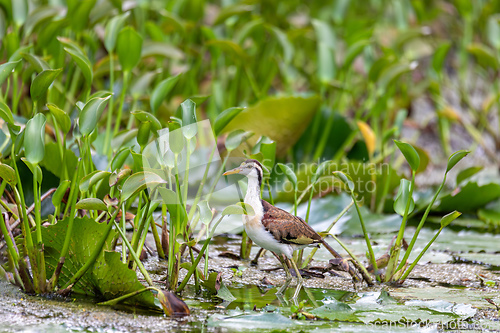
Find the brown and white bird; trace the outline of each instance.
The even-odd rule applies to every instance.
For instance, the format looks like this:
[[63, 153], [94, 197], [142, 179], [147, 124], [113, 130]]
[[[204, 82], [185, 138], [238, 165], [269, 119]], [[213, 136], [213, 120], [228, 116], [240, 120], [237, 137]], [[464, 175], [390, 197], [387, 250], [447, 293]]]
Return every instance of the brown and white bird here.
[[[224, 175], [237, 174], [245, 175], [248, 179], [248, 186], [244, 201], [247, 204], [251, 205], [254, 211], [255, 215], [244, 215], [243, 218], [244, 227], [247, 234], [254, 243], [267, 250], [274, 252], [277, 256], [284, 268], [286, 273], [286, 280], [284, 285], [278, 290], [277, 294], [281, 294], [285, 291], [292, 279], [286, 260], [290, 261], [296, 273], [298, 281], [297, 287], [293, 297], [296, 299], [303, 284], [303, 280], [297, 267], [293, 259], [293, 252], [309, 246], [314, 246], [318, 247], [321, 243], [335, 258], [342, 258], [319, 234], [300, 218], [272, 205], [266, 201], [261, 199], [261, 185], [263, 177], [263, 169], [261, 164], [256, 160], [248, 159], [238, 167], [224, 173]], [[350, 269], [350, 274], [357, 279], [357, 275]]]

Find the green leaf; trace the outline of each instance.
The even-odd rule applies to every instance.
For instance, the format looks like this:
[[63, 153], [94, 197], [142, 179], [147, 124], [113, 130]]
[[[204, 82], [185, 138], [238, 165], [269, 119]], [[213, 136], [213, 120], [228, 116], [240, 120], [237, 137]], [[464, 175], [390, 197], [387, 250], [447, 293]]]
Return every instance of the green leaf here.
[[484, 168], [481, 166], [472, 166], [474, 167], [470, 167], [463, 170], [458, 173], [456, 179], [456, 184], [459, 185], [465, 180], [471, 177], [481, 171]]
[[170, 44], [163, 42], [155, 42], [150, 40], [146, 40], [142, 48], [141, 56], [142, 58], [153, 57], [163, 57], [171, 59], [182, 60], [185, 56], [183, 52], [179, 49]]
[[90, 87], [92, 83], [93, 78], [93, 74], [92, 65], [90, 61], [86, 55], [80, 52], [78, 52], [71, 48], [67, 48], [65, 47], [64, 49], [73, 59], [82, 72], [88, 87], [89, 86]]
[[276, 155], [276, 143], [270, 139], [264, 136], [262, 136], [254, 147], [254, 151], [258, 150], [262, 153], [263, 157], [261, 161], [262, 164], [266, 170], [264, 170], [265, 173], [272, 169], [274, 166]]
[[43, 174], [38, 164], [34, 164], [29, 162], [25, 157], [22, 157], [21, 160], [27, 165], [30, 170], [32, 174], [37, 174], [37, 182], [41, 184], [43, 179]]
[[158, 134], [156, 132], [162, 129], [162, 126], [159, 120], [152, 114], [148, 112], [139, 110], [137, 111], [133, 111], [131, 112], [135, 117], [137, 119], [141, 122], [151, 122], [151, 126], [154, 133], [155, 133], [156, 136]]
[[334, 320], [347, 321], [360, 321], [356, 316], [355, 312], [349, 305], [342, 302], [335, 300], [333, 297], [329, 302], [329, 303], [317, 308], [312, 310], [311, 313], [322, 319]]
[[477, 43], [473, 43], [467, 47], [467, 51], [475, 57], [479, 65], [486, 69], [493, 68], [491, 69], [498, 70], [499, 66], [497, 58], [494, 52], [490, 48], [485, 45]]
[[371, 44], [371, 42], [372, 41], [363, 39], [364, 40], [360, 40], [349, 46], [348, 50], [347, 48], [347, 53], [345, 57], [343, 65], [342, 65], [344, 70], [347, 70], [351, 68], [352, 63], [365, 48], [367, 46]]
[[14, 169], [8, 165], [1, 163], [0, 164], [0, 178], [5, 181], [11, 186], [15, 186], [17, 182], [17, 179], [16, 174]]
[[461, 215], [463, 213], [456, 211], [454, 211], [444, 216], [443, 217], [441, 220], [440, 225], [441, 223], [441, 228], [445, 228], [447, 226]]
[[182, 131], [178, 122], [170, 121], [169, 124], [169, 133], [168, 137], [169, 143], [169, 149], [175, 154], [180, 154], [183, 150], [185, 146], [185, 139], [183, 135]]
[[224, 209], [221, 214], [222, 216], [233, 215], [255, 215], [255, 213], [252, 206], [248, 204], [240, 202], [239, 203], [232, 205], [229, 206]]
[[106, 49], [110, 54], [115, 49], [117, 37], [124, 24], [126, 20], [130, 14], [130, 12], [124, 12], [126, 13], [116, 16], [112, 17], [106, 26], [105, 30], [104, 39], [104, 44]]
[[46, 61], [45, 61], [39, 57], [30, 53], [25, 53], [23, 52], [19, 54], [32, 65], [36, 72], [42, 72], [42, 71], [50, 69], [50, 67]]
[[235, 62], [239, 62], [240, 63], [244, 62], [248, 59], [248, 55], [241, 46], [230, 40], [217, 39], [213, 39], [206, 42], [206, 46], [211, 46], [231, 56]]
[[108, 101], [111, 97], [111, 94], [106, 97], [102, 98], [96, 97], [89, 100], [85, 105], [80, 115], [79, 120], [79, 125], [80, 133], [85, 136], [90, 134], [95, 129], [98, 122], [105, 108]]
[[34, 78], [31, 84], [30, 89], [30, 95], [34, 101], [38, 101], [44, 93], [45, 94], [49, 87], [53, 82], [58, 75], [62, 72], [62, 68], [58, 69], [54, 69], [44, 70]]
[[157, 113], [156, 112], [163, 101], [178, 81], [180, 74], [175, 76], [170, 77], [160, 82], [154, 89], [151, 95], [150, 102], [150, 106], [153, 113]]
[[434, 55], [432, 59], [432, 67], [436, 73], [441, 73], [445, 59], [452, 45], [450, 41], [445, 41], [435, 50]]
[[123, 71], [129, 72], [138, 64], [141, 57], [142, 46], [143, 40], [140, 34], [135, 31], [131, 26], [126, 26], [128, 27], [123, 28], [118, 35], [116, 44], [118, 57]]
[[15, 124], [12, 112], [8, 105], [7, 106], [4, 102], [0, 101], [0, 118], [1, 118], [6, 122], [11, 125], [13, 125]]
[[273, 25], [270, 29], [273, 34], [275, 35], [283, 50], [283, 60], [285, 64], [289, 64], [292, 62], [294, 54], [294, 48], [289, 39], [286, 33], [274, 26]]
[[224, 6], [219, 13], [213, 24], [214, 26], [222, 23], [232, 16], [239, 15], [250, 12], [254, 9], [254, 5], [241, 3], [237, 3], [228, 6]]
[[18, 61], [7, 62], [0, 65], [0, 86], [3, 85], [4, 81], [10, 76], [15, 68], [21, 61], [22, 60], [16, 60]]
[[152, 172], [145, 171], [143, 172], [138, 172], [130, 176], [124, 183], [121, 192], [121, 201], [123, 202], [127, 200], [132, 196], [143, 190], [147, 187], [152, 188], [160, 184], [164, 184], [167, 182], [158, 175]]
[[462, 159], [470, 153], [470, 151], [462, 150], [461, 150], [454, 153], [449, 157], [447, 165], [446, 173], [447, 173]]
[[319, 180], [320, 176], [324, 173], [326, 168], [329, 168], [331, 161], [325, 161], [321, 163], [316, 170], [311, 180], [311, 183], [315, 183]]
[[182, 116], [182, 131], [186, 139], [190, 139], [196, 135], [197, 131], [197, 127], [196, 122], [197, 122], [196, 115], [196, 104], [192, 100], [188, 99], [181, 104]]
[[395, 63], [387, 66], [381, 71], [378, 80], [378, 90], [379, 94], [385, 94], [390, 85], [394, 83], [399, 77], [406, 73], [413, 71], [416, 67], [414, 63], [410, 64], [403, 63], [403, 64], [399, 63]]
[[410, 200], [410, 206], [408, 212], [409, 215], [414, 209], [415, 207], [414, 199], [410, 196], [410, 192], [411, 182], [405, 179], [401, 179], [399, 188], [394, 203], [394, 209], [397, 214], [404, 216], [408, 200]]
[[297, 177], [294, 171], [287, 165], [280, 163], [277, 164], [277, 165], [285, 175], [290, 182], [292, 183], [294, 190], [297, 189]]
[[130, 154], [130, 152], [129, 147], [123, 147], [116, 153], [112, 160], [111, 165], [111, 170], [114, 171], [121, 168]]
[[[42, 166], [53, 174], [58, 178], [63, 179], [64, 172], [63, 171], [62, 159], [61, 152], [59, 146], [56, 142], [49, 142], [45, 144], [45, 156], [51, 158], [46, 158], [39, 164]], [[78, 158], [72, 150], [67, 148], [63, 148], [64, 155], [65, 161], [65, 166], [68, 172], [68, 179], [72, 179], [77, 167]]]
[[237, 299], [234, 297], [226, 286], [222, 281], [221, 284], [216, 296], [224, 300], [224, 301], [231, 302]]
[[69, 180], [63, 180], [61, 182], [52, 196], [52, 202], [54, 206], [55, 207], [59, 206], [61, 203], [65, 195], [67, 190], [72, 182]]
[[218, 136], [226, 126], [230, 123], [232, 119], [238, 115], [241, 111], [245, 109], [246, 108], [240, 107], [234, 107], [227, 109], [220, 113], [216, 118], [214, 122], [214, 131], [216, 136]]
[[50, 103], [46, 105], [49, 110], [57, 122], [61, 129], [65, 134], [67, 134], [71, 128], [71, 120], [68, 114], [56, 106], [56, 105]]
[[86, 199], [81, 199], [76, 205], [76, 209], [95, 210], [107, 211], [108, 209], [106, 205], [101, 199], [95, 198], [84, 198]]
[[198, 203], [198, 207], [200, 212], [200, 220], [203, 224], [207, 225], [211, 222], [213, 217], [213, 213], [209, 206], [208, 201], [206, 200], [204, 200]]
[[25, 130], [24, 141], [25, 155], [27, 160], [32, 164], [36, 165], [42, 161], [44, 157], [45, 153], [45, 130], [46, 118], [42, 113], [38, 113], [32, 118], [27, 122]]
[[255, 139], [249, 144], [253, 144], [262, 136], [266, 136], [277, 143], [276, 152], [277, 156], [283, 156], [298, 140], [309, 125], [320, 105], [320, 100], [318, 96], [314, 95], [309, 97], [289, 96], [269, 97], [260, 101], [255, 105], [246, 108], [237, 114], [221, 132], [227, 133], [239, 129], [255, 133]]
[[394, 140], [395, 143], [404, 156], [406, 160], [409, 164], [414, 173], [415, 172], [419, 169], [420, 163], [420, 158], [417, 152], [413, 146], [407, 143], [396, 140]]
[[89, 16], [91, 11], [94, 7], [97, 0], [86, 0], [84, 1], [75, 1], [69, 2], [68, 11], [66, 18], [68, 19], [73, 31], [78, 32], [84, 30], [87, 26], [89, 22]]
[[317, 43], [317, 74], [321, 83], [325, 84], [333, 80], [336, 74], [336, 65], [334, 53], [336, 49], [336, 37], [334, 32], [328, 23], [317, 19], [313, 19], [312, 22], [316, 35]]
[[168, 211], [170, 215], [170, 223], [175, 223], [177, 235], [181, 233], [181, 229], [187, 222], [188, 216], [185, 208], [180, 203], [179, 195], [175, 192], [169, 189], [161, 186], [158, 190], [161, 196], [163, 201], [167, 206]]
[[333, 175], [341, 181], [351, 193], [354, 191], [354, 183], [351, 177], [340, 171], [335, 171], [334, 170]]
[[101, 180], [108, 178], [111, 174], [111, 173], [107, 171], [96, 170], [82, 178], [79, 184], [79, 190], [83, 192], [87, 192], [90, 189]]
[[227, 137], [225, 142], [225, 146], [226, 148], [229, 152], [237, 148], [240, 144], [246, 140], [249, 133], [248, 133], [243, 130], [236, 130], [231, 132], [230, 132]]

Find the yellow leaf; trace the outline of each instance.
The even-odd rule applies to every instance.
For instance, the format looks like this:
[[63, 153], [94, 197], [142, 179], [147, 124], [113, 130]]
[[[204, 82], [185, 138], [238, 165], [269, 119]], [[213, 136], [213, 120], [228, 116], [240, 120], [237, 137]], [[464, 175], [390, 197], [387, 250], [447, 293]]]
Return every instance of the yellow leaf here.
[[376, 143], [376, 138], [375, 134], [371, 128], [368, 124], [362, 121], [357, 121], [357, 124], [366, 144], [368, 152], [369, 152], [370, 156], [374, 154]]

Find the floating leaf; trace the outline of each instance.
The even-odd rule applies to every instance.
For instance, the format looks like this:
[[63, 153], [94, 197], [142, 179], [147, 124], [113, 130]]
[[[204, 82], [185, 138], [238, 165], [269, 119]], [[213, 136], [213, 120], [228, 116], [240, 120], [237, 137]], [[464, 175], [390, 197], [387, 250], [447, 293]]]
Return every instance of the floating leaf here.
[[394, 209], [397, 214], [404, 216], [408, 200], [410, 200], [410, 204], [408, 212], [409, 215], [414, 209], [415, 205], [414, 201], [412, 197], [410, 197], [410, 192], [411, 182], [405, 179], [401, 179], [399, 188], [394, 203]]
[[105, 203], [100, 199], [96, 198], [85, 198], [81, 200], [76, 204], [76, 209], [95, 210], [107, 211], [107, 207]]
[[71, 128], [71, 120], [68, 114], [56, 106], [56, 105], [50, 103], [46, 105], [49, 110], [57, 122], [58, 125], [60, 126], [63, 133], [67, 134]]
[[38, 101], [41, 97], [48, 89], [58, 75], [62, 72], [62, 68], [58, 69], [51, 69], [45, 70], [38, 74], [33, 80], [30, 87], [30, 95], [34, 101]]
[[123, 28], [118, 35], [116, 43], [118, 58], [124, 72], [130, 72], [138, 63], [141, 57], [141, 53], [143, 40], [140, 34], [135, 31], [131, 26], [126, 26], [128, 27]]
[[24, 141], [25, 155], [27, 160], [32, 164], [36, 165], [42, 161], [44, 157], [45, 153], [45, 130], [46, 118], [42, 113], [38, 113], [32, 118], [28, 121], [26, 125], [24, 137]]
[[461, 213], [457, 211], [454, 211], [444, 216], [443, 217], [441, 220], [440, 225], [441, 223], [441, 228], [445, 228], [447, 226], [461, 215], [463, 213]]
[[90, 134], [95, 129], [100, 118], [105, 108], [107, 103], [111, 96], [111, 94], [104, 98], [95, 97], [89, 100], [85, 105], [80, 115], [79, 120], [79, 125], [80, 133], [85, 136]]
[[395, 143], [404, 156], [413, 171], [414, 172], [415, 172], [419, 169], [420, 163], [420, 158], [417, 152], [413, 146], [407, 143], [396, 140], [394, 140]]
[[150, 102], [150, 108], [155, 114], [159, 107], [168, 94], [176, 84], [179, 78], [179, 74], [168, 78], [160, 82], [154, 89], [151, 95]]

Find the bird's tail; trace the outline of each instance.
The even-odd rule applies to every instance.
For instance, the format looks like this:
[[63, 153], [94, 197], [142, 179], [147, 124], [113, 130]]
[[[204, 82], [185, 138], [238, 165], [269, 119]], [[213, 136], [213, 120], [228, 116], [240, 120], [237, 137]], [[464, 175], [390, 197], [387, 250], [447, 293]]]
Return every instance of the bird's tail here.
[[[352, 266], [347, 262], [346, 262], [344, 267], [345, 267], [347, 271], [352, 277], [354, 281], [361, 281], [361, 280]], [[322, 242], [323, 245], [335, 258], [342, 259], [344, 258], [334, 249], [323, 239]], [[363, 276], [364, 277], [365, 277], [363, 273], [364, 272], [361, 272]], [[367, 282], [369, 281], [368, 279]]]

